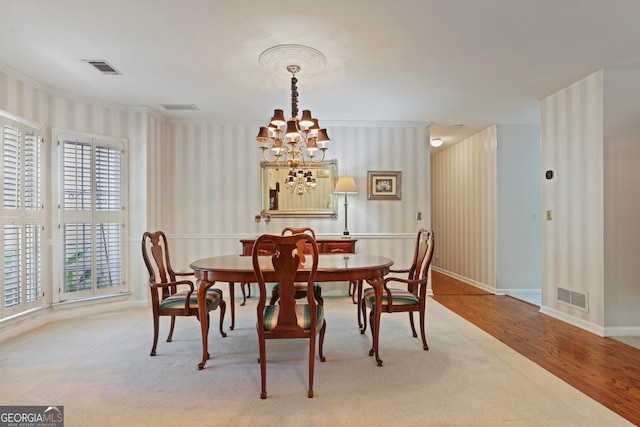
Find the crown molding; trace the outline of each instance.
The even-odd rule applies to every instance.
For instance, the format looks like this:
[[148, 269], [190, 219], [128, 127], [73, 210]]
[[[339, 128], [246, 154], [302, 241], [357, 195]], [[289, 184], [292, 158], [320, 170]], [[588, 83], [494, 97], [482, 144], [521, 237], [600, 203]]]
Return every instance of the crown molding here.
[[[364, 127], [368, 128], [375, 127], [388, 127], [411, 128], [428, 128], [431, 122], [427, 121], [360, 121], [338, 120], [323, 120], [323, 127], [328, 128], [335, 127]], [[261, 121], [233, 120], [215, 120], [202, 118], [196, 119], [167, 119], [167, 124], [171, 124], [210, 125], [228, 125], [251, 126], [256, 126], [256, 129], [263, 125]]]

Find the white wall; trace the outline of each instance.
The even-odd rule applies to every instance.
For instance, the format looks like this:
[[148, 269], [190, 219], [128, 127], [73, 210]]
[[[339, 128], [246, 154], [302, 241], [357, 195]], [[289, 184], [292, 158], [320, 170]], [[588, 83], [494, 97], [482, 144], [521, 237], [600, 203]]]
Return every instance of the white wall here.
[[540, 145], [540, 130], [539, 126], [497, 125], [497, 288], [500, 293], [516, 296], [533, 293], [540, 294], [542, 285], [541, 272], [541, 217], [540, 212], [541, 200]]
[[640, 198], [640, 69], [608, 69], [604, 71], [604, 215], [604, 312], [605, 335], [640, 335]]

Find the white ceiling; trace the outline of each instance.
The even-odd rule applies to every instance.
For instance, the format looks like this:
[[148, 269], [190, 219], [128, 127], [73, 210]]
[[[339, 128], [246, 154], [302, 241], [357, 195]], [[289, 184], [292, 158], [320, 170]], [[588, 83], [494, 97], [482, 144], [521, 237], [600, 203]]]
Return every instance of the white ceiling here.
[[[303, 44], [322, 51], [329, 62], [323, 74], [305, 77], [304, 68], [298, 75], [299, 109], [311, 109], [322, 125], [343, 122], [391, 122], [432, 123], [431, 136], [442, 136], [448, 145], [495, 123], [539, 124], [539, 101], [598, 69], [609, 67], [640, 68], [640, 0], [325, 0], [321, 2], [245, 0], [0, 0], [0, 60], [4, 70], [49, 92], [127, 106], [150, 106], [169, 118], [265, 124], [276, 107], [290, 113], [290, 77], [283, 71], [281, 78], [270, 75], [257, 63], [261, 51], [278, 44]], [[106, 60], [123, 75], [106, 77], [86, 63], [86, 59]], [[166, 111], [161, 104], [196, 104], [198, 111]]]

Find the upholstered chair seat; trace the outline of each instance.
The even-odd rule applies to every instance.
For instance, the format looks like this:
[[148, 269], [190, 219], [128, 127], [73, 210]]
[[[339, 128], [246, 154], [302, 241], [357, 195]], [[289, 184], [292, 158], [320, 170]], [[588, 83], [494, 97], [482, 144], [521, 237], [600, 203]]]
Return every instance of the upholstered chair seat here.
[[[303, 304], [295, 304], [295, 311], [297, 320], [297, 324], [301, 329], [309, 330], [311, 326], [311, 311], [309, 305]], [[266, 305], [264, 311], [264, 331], [270, 331], [276, 327], [278, 322], [278, 316], [281, 308], [277, 305]], [[316, 314], [316, 326], [319, 328], [324, 320], [323, 306], [318, 306]]]
[[[181, 291], [165, 299], [160, 302], [159, 308], [164, 309], [183, 308], [185, 305], [185, 298], [189, 291]], [[223, 293], [221, 289], [212, 288], [207, 290], [206, 299], [206, 303], [207, 309], [210, 309], [222, 299]], [[189, 308], [198, 308], [198, 302], [197, 293], [193, 292], [189, 298]]]
[[[397, 289], [391, 288], [387, 290], [390, 293], [384, 292], [382, 298], [382, 305], [384, 312], [389, 305], [389, 298], [391, 295], [391, 304], [395, 306], [406, 305], [419, 305], [420, 302], [419, 297], [410, 292], [405, 289]], [[373, 288], [366, 288], [363, 296], [367, 301], [368, 306], [375, 305], [375, 293]]]

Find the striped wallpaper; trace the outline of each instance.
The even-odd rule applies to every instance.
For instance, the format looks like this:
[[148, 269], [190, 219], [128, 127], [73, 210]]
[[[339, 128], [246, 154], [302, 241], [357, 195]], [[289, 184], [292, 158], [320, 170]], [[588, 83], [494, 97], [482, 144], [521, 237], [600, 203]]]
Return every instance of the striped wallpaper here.
[[[543, 169], [554, 169], [556, 177], [543, 185], [543, 209], [552, 211], [552, 220], [543, 223], [543, 289], [546, 294], [543, 311], [603, 336], [640, 335], [640, 299], [638, 251], [640, 205], [637, 195], [640, 178], [640, 126], [637, 118], [640, 110], [640, 78], [635, 68], [619, 68], [599, 71], [542, 101]], [[563, 287], [588, 296], [588, 312], [556, 301], [556, 287]]]
[[[603, 72], [597, 72], [542, 101], [541, 131], [542, 143], [542, 169], [555, 171], [555, 179], [544, 181], [542, 198], [543, 212], [550, 211], [552, 219], [543, 221], [543, 254], [542, 261], [543, 301], [544, 309], [557, 317], [573, 318], [586, 328], [601, 334], [604, 323], [604, 312], [603, 308], [604, 270], [603, 245], [604, 240], [603, 155]], [[588, 294], [590, 311], [586, 312], [556, 301], [556, 286]]]
[[[170, 122], [166, 125], [161, 157], [162, 198], [158, 207], [162, 214], [162, 228], [174, 239], [176, 266], [186, 268], [191, 260], [215, 254], [240, 253], [239, 239], [267, 232], [278, 233], [284, 226], [311, 226], [319, 236], [340, 236], [344, 228], [344, 198], [338, 197], [338, 218], [272, 218], [268, 223], [263, 220], [257, 223], [254, 218], [261, 212], [261, 152], [255, 140], [256, 126], [249, 125]], [[328, 126], [328, 132], [332, 140], [327, 154], [329, 158], [338, 160], [338, 174], [353, 174], [359, 193], [348, 197], [348, 227], [353, 238], [358, 239], [357, 251], [361, 253], [373, 253], [391, 257], [401, 266], [407, 266], [412, 258], [415, 233], [419, 227], [429, 226], [429, 147], [426, 127], [396, 126]], [[402, 172], [401, 191], [401, 201], [373, 201], [367, 199], [367, 170], [389, 170]], [[416, 220], [417, 211], [422, 212], [422, 220]]]
[[492, 126], [467, 139], [433, 155], [431, 159], [431, 182], [432, 222], [437, 242], [434, 253], [434, 267], [492, 292], [496, 290], [496, 126]]
[[0, 109], [35, 122], [42, 124], [48, 124], [49, 107], [49, 96], [43, 91], [14, 77], [9, 73], [4, 73], [0, 67]]

